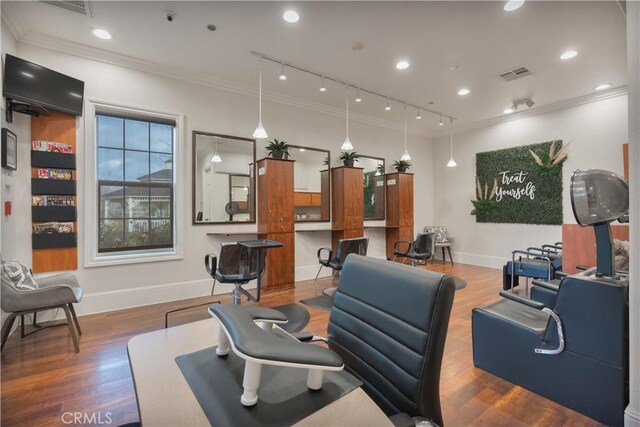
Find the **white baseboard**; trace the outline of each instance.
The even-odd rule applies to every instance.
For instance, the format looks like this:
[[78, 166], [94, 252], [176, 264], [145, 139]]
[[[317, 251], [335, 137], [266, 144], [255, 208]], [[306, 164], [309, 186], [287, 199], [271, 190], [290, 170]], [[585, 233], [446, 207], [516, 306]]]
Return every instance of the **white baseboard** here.
[[[315, 279], [317, 273], [320, 266], [318, 263], [314, 265], [297, 267], [295, 269], [295, 278], [296, 282], [300, 281], [309, 280]], [[333, 270], [329, 268], [323, 267], [318, 278], [328, 278], [333, 274]]]
[[630, 405], [626, 408], [624, 418], [624, 426], [627, 427], [640, 427], [640, 412], [637, 410], [630, 407], [632, 405]]
[[[485, 267], [489, 268], [500, 269], [507, 263], [508, 259], [499, 257], [454, 251], [453, 254], [453, 258], [454, 262], [479, 266]], [[436, 254], [436, 259], [442, 259], [441, 257], [437, 257], [438, 254]]]

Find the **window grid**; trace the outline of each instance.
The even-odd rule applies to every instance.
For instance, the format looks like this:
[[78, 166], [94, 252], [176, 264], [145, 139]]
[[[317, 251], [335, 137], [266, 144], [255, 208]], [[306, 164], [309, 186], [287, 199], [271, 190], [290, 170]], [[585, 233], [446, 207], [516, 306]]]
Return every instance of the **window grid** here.
[[[173, 180], [175, 126], [171, 126], [171, 133], [170, 150], [166, 152], [151, 150], [151, 130], [153, 124], [159, 124], [152, 121], [134, 120], [140, 122], [144, 122], [147, 126], [147, 134], [148, 150], [144, 150], [132, 148], [127, 148], [127, 122], [132, 120], [125, 117], [109, 116], [102, 116], [122, 119], [122, 148], [102, 145], [99, 137], [97, 137], [97, 148], [121, 151], [122, 175], [122, 180], [114, 180], [98, 179], [98, 253], [172, 248], [174, 244], [174, 201]], [[126, 174], [127, 170], [126, 152], [135, 152], [147, 154], [147, 174], [146, 181], [129, 181]], [[147, 188], [146, 216], [128, 216], [127, 188]], [[155, 182], [151, 181], [152, 169], [152, 154], [171, 157], [172, 175], [171, 182]], [[122, 212], [122, 216], [118, 217], [106, 215], [107, 205], [103, 206], [103, 187], [121, 187], [122, 194], [120, 200]], [[121, 222], [122, 226], [121, 244], [102, 248], [102, 238], [106, 221]], [[168, 196], [169, 216], [152, 216], [152, 208], [153, 198], [152, 193], [154, 189], [161, 189], [168, 190]], [[143, 226], [142, 232], [146, 232], [148, 244], [127, 245], [127, 234], [132, 235], [132, 230], [128, 228], [128, 224], [133, 225], [133, 232], [135, 232], [135, 223], [146, 223], [146, 231]], [[156, 225], [168, 222], [169, 237], [167, 243], [152, 244], [154, 221]], [[102, 115], [98, 114], [96, 120], [97, 135], [100, 135], [100, 119]]]

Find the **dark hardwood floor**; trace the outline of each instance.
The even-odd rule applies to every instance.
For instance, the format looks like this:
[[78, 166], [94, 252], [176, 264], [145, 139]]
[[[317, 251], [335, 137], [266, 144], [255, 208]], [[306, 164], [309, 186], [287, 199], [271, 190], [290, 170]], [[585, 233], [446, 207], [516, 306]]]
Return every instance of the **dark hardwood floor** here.
[[[55, 328], [21, 339], [16, 332], [9, 338], [1, 357], [1, 426], [63, 426], [73, 413], [87, 414], [84, 425], [96, 424], [110, 420], [113, 426], [138, 420], [136, 401], [126, 350], [127, 341], [136, 335], [164, 328], [164, 314], [167, 310], [207, 301], [207, 297], [194, 299], [80, 317], [84, 335], [80, 339], [80, 354], [74, 353], [72, 342], [65, 327]], [[497, 300], [501, 284], [501, 274], [499, 270], [459, 264], [454, 266], [437, 264], [426, 266], [431, 270], [452, 274], [465, 279], [469, 286], [456, 294], [446, 344], [441, 377], [441, 397], [445, 424], [449, 426], [480, 425], [504, 426], [542, 425], [546, 426], [599, 425], [595, 421], [473, 367], [471, 332], [471, 309]], [[322, 289], [331, 284], [326, 280], [298, 282], [295, 290], [265, 293], [260, 305], [273, 306], [289, 303], [320, 294]], [[170, 326], [208, 318], [205, 306], [172, 315]], [[312, 315], [307, 330], [325, 336], [328, 312], [307, 307]], [[230, 303], [230, 296], [224, 295], [219, 300]]]

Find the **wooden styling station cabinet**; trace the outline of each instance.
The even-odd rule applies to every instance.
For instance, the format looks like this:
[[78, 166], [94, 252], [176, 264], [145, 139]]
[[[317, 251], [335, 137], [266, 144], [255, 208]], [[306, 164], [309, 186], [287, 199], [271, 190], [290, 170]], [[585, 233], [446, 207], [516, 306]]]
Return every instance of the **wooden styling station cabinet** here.
[[355, 167], [340, 166], [331, 169], [332, 205], [332, 246], [334, 253], [337, 247], [337, 242], [341, 239], [361, 237], [364, 235], [364, 209], [363, 189], [364, 177], [362, 168]]
[[402, 240], [411, 242], [414, 238], [414, 177], [412, 173], [397, 172], [386, 174], [386, 253], [387, 259], [393, 259], [393, 247], [396, 242]]
[[282, 243], [284, 247], [268, 250], [266, 257], [266, 270], [261, 283], [261, 289], [266, 292], [293, 288], [295, 281], [295, 246], [294, 197], [294, 160], [263, 158], [257, 162], [258, 186], [257, 230], [260, 238], [264, 238]]

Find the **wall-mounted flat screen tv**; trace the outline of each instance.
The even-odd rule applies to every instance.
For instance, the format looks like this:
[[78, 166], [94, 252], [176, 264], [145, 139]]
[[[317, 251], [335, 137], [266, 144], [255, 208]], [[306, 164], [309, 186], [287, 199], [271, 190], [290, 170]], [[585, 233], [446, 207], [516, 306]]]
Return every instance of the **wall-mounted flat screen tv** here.
[[5, 58], [5, 63], [3, 87], [3, 96], [14, 101], [18, 101], [38, 107], [42, 107], [76, 115], [82, 115], [84, 90], [84, 82], [17, 57], [7, 54]]

